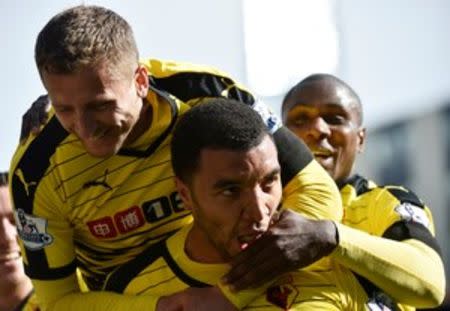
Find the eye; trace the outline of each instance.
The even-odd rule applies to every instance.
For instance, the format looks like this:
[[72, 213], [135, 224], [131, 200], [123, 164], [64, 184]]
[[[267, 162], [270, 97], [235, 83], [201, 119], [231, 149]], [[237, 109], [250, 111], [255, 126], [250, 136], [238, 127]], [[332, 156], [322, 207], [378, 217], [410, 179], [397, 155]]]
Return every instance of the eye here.
[[347, 124], [347, 120], [344, 116], [340, 115], [325, 115], [327, 116], [323, 116], [324, 121], [329, 124], [332, 125], [343, 125]]
[[101, 112], [101, 111], [105, 111], [109, 109], [110, 105], [110, 102], [102, 102], [104, 103], [99, 103], [94, 106], [93, 109], [93, 110]]
[[268, 177], [264, 180], [262, 184], [262, 188], [264, 192], [270, 192], [274, 186], [276, 186], [280, 178], [280, 174], [278, 173]]
[[60, 114], [64, 113], [68, 113], [70, 110], [70, 108], [65, 106], [54, 106], [54, 109], [56, 113]]
[[237, 186], [230, 186], [225, 188], [220, 191], [220, 195], [231, 198], [239, 196], [241, 189]]
[[289, 125], [300, 126], [304, 125], [308, 122], [310, 118], [309, 117], [306, 113], [300, 113], [288, 120]]

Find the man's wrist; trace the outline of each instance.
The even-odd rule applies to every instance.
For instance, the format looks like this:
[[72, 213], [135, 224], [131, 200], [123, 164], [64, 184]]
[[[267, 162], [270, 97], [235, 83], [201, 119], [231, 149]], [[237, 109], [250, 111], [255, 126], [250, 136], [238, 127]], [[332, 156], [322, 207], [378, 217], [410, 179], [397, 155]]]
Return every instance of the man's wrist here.
[[321, 232], [322, 237], [319, 239], [321, 239], [323, 243], [322, 244], [323, 249], [322, 250], [324, 256], [326, 256], [330, 254], [336, 249], [339, 244], [339, 234], [337, 226], [333, 221], [329, 220], [321, 220], [317, 222], [321, 229], [317, 232]]

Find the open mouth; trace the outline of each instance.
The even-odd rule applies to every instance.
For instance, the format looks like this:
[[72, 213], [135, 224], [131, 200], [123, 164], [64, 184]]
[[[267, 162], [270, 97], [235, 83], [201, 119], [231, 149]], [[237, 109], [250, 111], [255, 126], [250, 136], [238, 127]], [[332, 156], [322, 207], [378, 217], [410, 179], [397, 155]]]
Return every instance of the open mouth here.
[[107, 129], [104, 129], [96, 131], [92, 137], [92, 140], [96, 141], [100, 140], [108, 135], [109, 130]]
[[314, 157], [321, 158], [327, 158], [333, 156], [333, 153], [329, 150], [323, 149], [319, 149], [321, 150], [312, 150]]
[[240, 246], [241, 250], [244, 250], [262, 236], [262, 233], [254, 233], [252, 234], [242, 235], [238, 237], [238, 239]]

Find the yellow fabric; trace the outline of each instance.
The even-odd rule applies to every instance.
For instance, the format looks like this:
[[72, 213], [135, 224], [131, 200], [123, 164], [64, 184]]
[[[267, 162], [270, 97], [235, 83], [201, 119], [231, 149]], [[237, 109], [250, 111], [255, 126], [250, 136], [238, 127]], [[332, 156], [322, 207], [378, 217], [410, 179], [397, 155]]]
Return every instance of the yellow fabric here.
[[313, 160], [292, 180], [283, 188], [283, 207], [289, 208], [302, 214], [303, 215], [313, 219], [329, 219], [339, 221], [342, 219], [343, 213], [341, 198], [339, 191], [333, 180], [329, 175], [320, 165], [316, 160]]
[[[250, 303], [242, 310], [366, 310], [365, 304], [367, 297], [352, 273], [336, 264], [332, 264], [331, 270], [323, 270], [297, 271], [284, 275], [263, 291]], [[145, 254], [140, 255], [137, 259], [127, 264], [120, 270], [116, 270], [107, 280], [107, 286], [114, 286], [115, 281], [120, 280], [124, 289], [123, 293], [141, 296], [152, 296], [167, 295], [178, 292], [188, 287], [193, 286], [193, 282], [202, 282], [205, 286], [217, 284], [221, 277], [230, 267], [225, 264], [205, 264], [191, 261], [184, 251], [184, 246], [187, 234], [191, 226], [187, 226], [169, 238], [165, 244], [168, 250], [165, 254], [151, 259]], [[132, 278], [128, 277], [127, 271], [137, 266], [142, 267], [136, 277]], [[245, 291], [241, 297], [246, 302], [234, 301], [238, 305], [246, 304], [253, 294]], [[175, 263], [178, 269], [173, 269]]]
[[[420, 241], [413, 239], [398, 241], [380, 238], [386, 230], [393, 224], [400, 221], [404, 221], [396, 209], [401, 203], [389, 190], [394, 187], [378, 187], [371, 181], [367, 181], [368, 189], [359, 195], [353, 185], [347, 184], [341, 190], [345, 215], [342, 224], [336, 224], [338, 229], [340, 242], [332, 257], [347, 267], [368, 279], [399, 303], [399, 310], [415, 310], [410, 305], [418, 307], [432, 307], [437, 305], [443, 300], [445, 287], [445, 277], [443, 264], [439, 255], [431, 248]], [[430, 232], [434, 235], [434, 225], [430, 210], [425, 206], [421, 215]], [[403, 191], [407, 191], [406, 189], [395, 187]]]
[[21, 311], [38, 311], [40, 310], [38, 304], [37, 299], [35, 294], [33, 293], [28, 299], [24, 306], [22, 307]]
[[[87, 305], [92, 310], [108, 310], [113, 303], [116, 310], [143, 309], [149, 310], [155, 301], [149, 298], [140, 298], [95, 292], [102, 288], [107, 274], [118, 266], [130, 260], [149, 246], [161, 240], [191, 221], [191, 216], [183, 207], [174, 185], [169, 150], [171, 127], [180, 115], [194, 105], [209, 97], [228, 96], [249, 104], [255, 101], [251, 94], [217, 70], [203, 66], [151, 60], [143, 63], [148, 67], [151, 83], [147, 101], [153, 110], [153, 121], [150, 128], [131, 146], [131, 153], [124, 153], [104, 159], [95, 158], [87, 154], [75, 136], [66, 133], [54, 118], [50, 118], [37, 137], [30, 137], [24, 146], [19, 146], [12, 161], [10, 183], [18, 227], [22, 239], [21, 246], [27, 273], [31, 277], [43, 310], [85, 310]], [[308, 167], [304, 176], [298, 175], [292, 182], [293, 191], [306, 191], [299, 197], [318, 196], [300, 209], [312, 217], [321, 209], [327, 209], [330, 202], [336, 202], [332, 185], [326, 192], [328, 181], [324, 182], [324, 171], [318, 171], [317, 183]], [[89, 292], [81, 294], [76, 275], [77, 266], [89, 288]], [[205, 78], [214, 80], [209, 89], [197, 84], [199, 75]], [[184, 80], [188, 85], [179, 84], [177, 73], [193, 74]], [[168, 90], [159, 90], [159, 86], [166, 86]], [[191, 94], [203, 94], [197, 98]]]

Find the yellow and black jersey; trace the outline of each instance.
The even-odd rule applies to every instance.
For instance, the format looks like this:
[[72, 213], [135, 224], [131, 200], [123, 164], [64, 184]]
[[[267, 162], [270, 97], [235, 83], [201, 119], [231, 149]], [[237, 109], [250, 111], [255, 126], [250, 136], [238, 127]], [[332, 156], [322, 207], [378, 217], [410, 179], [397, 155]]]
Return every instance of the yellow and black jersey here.
[[[434, 227], [432, 215], [428, 207], [411, 191], [403, 187], [390, 185], [386, 186], [378, 186], [373, 182], [356, 174], [340, 187], [344, 210], [343, 224], [349, 227], [363, 231], [371, 235], [411, 244], [423, 243], [423, 248], [428, 248], [437, 259], [440, 251], [434, 236]], [[372, 274], [376, 273], [383, 274], [386, 279], [380, 279], [371, 274], [369, 279], [377, 279], [379, 283], [389, 288], [388, 278], [395, 279], [396, 284], [404, 284], [408, 282], [410, 287], [415, 282], [428, 282], [420, 280], [414, 266], [408, 271], [403, 272], [402, 269], [407, 267], [404, 262], [399, 262], [398, 258], [409, 262], [408, 253], [404, 253], [406, 257], [397, 256], [393, 253], [402, 254], [402, 247], [392, 245], [393, 249], [386, 243], [377, 246], [377, 241], [371, 241], [369, 235], [360, 235], [354, 231], [348, 231], [345, 227], [338, 225], [342, 248], [336, 252], [341, 259], [352, 260], [347, 257], [354, 256], [353, 260], [360, 260], [359, 264], [353, 265], [351, 269], [363, 269], [362, 259], [365, 265], [372, 265]], [[356, 274], [360, 282], [366, 291], [373, 306], [383, 306], [389, 310], [415, 310], [406, 304], [395, 304], [392, 299], [381, 290], [376, 285], [360, 275]], [[402, 297], [401, 300], [414, 304], [417, 302], [408, 297], [404, 297], [395, 291], [401, 286], [395, 285], [391, 287], [394, 296]], [[438, 266], [440, 260], [433, 260]], [[416, 268], [423, 267], [423, 261]], [[355, 255], [356, 251], [363, 255]], [[435, 273], [430, 271], [429, 274]]]
[[22, 302], [21, 304], [14, 309], [14, 311], [40, 311], [34, 291], [31, 291], [27, 296]]
[[[225, 264], [206, 264], [193, 261], [188, 257], [184, 250], [185, 241], [191, 226], [187, 226], [166, 240], [152, 246], [131, 261], [113, 271], [106, 281], [105, 290], [134, 295], [160, 296], [173, 294], [189, 287], [201, 288], [215, 285], [230, 267]], [[328, 270], [317, 271], [307, 270], [295, 271], [282, 276], [266, 289], [242, 310], [368, 310], [365, 304], [367, 297], [359, 283], [350, 271], [333, 263]]]
[[[298, 200], [289, 203], [289, 207], [302, 211], [311, 217], [339, 219], [342, 213], [332, 182], [318, 166], [305, 146], [298, 142], [253, 96], [219, 71], [206, 67], [151, 60], [144, 63], [150, 74], [150, 89], [145, 104], [152, 106], [153, 119], [149, 129], [130, 146], [122, 149], [115, 155], [108, 158], [94, 158], [87, 153], [78, 139], [64, 130], [53, 113], [39, 135], [29, 139], [24, 146], [19, 146], [13, 159], [9, 175], [18, 231], [21, 241], [26, 272], [32, 279], [36, 292], [43, 304], [57, 308], [63, 306], [69, 310], [76, 310], [80, 299], [70, 299], [71, 295], [80, 291], [74, 269], [79, 268], [90, 290], [102, 289], [105, 276], [117, 266], [128, 261], [152, 244], [156, 243], [191, 221], [190, 213], [184, 209], [175, 188], [170, 160], [170, 143], [172, 130], [179, 117], [193, 105], [211, 97], [229, 97], [250, 105], [259, 111], [274, 135], [280, 155], [280, 163], [283, 168], [282, 178], [286, 191], [298, 193]], [[89, 305], [94, 302], [101, 308], [108, 308], [102, 297], [89, 300], [89, 296], [83, 296], [83, 302]], [[120, 309], [118, 300], [106, 297]], [[124, 308], [134, 306], [124, 301]]]

